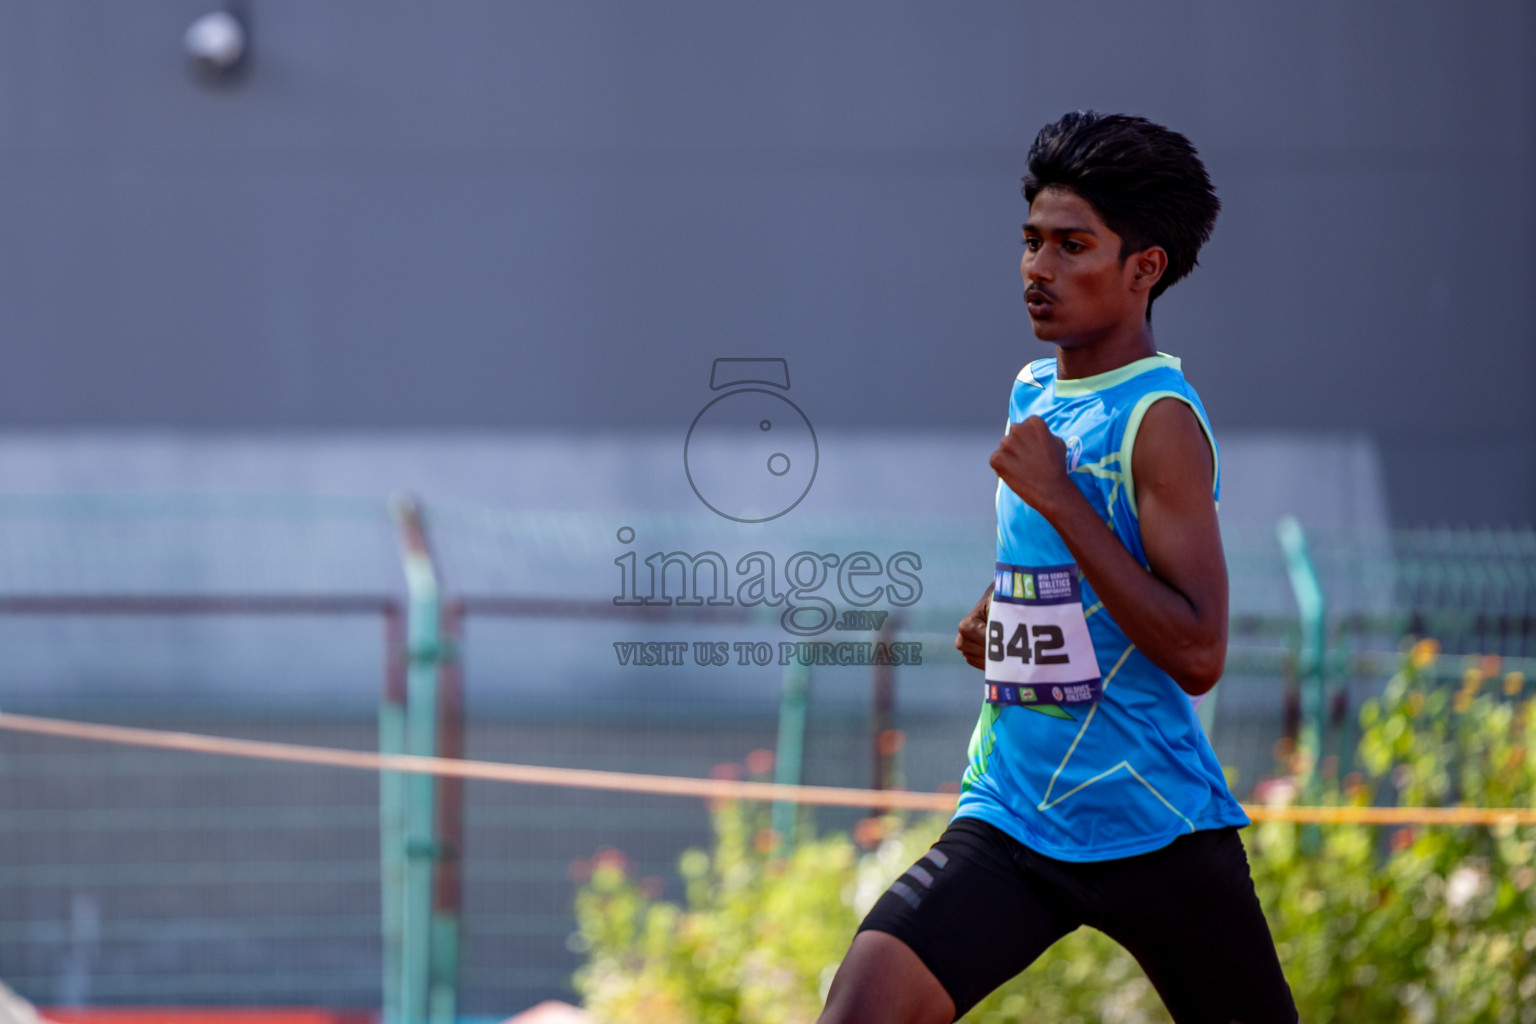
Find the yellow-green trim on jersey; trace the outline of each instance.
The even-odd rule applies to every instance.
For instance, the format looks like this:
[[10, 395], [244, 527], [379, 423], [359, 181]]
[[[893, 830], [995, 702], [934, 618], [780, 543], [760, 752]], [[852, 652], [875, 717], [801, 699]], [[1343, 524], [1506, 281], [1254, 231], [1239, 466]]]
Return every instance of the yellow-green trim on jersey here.
[[1185, 394], [1174, 391], [1155, 391], [1142, 396], [1132, 409], [1127, 421], [1119, 453], [1119, 462], [1122, 469], [1125, 494], [1132, 513], [1139, 517], [1134, 485], [1132, 456], [1134, 444], [1144, 416], [1154, 403], [1165, 398], [1182, 402], [1193, 411], [1211, 449], [1213, 476], [1213, 485], [1219, 478], [1220, 461], [1218, 449], [1202, 410]]
[[1055, 396], [1062, 398], [1079, 397], [1116, 387], [1152, 369], [1170, 368], [1176, 371], [1181, 370], [1181, 360], [1176, 357], [1162, 353], [1137, 360], [1113, 370], [1083, 378], [1055, 379]]

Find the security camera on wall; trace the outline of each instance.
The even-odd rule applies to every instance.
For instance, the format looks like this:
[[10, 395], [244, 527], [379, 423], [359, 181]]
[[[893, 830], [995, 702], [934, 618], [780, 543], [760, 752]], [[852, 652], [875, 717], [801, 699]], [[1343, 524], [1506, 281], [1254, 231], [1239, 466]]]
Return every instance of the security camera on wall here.
[[228, 9], [209, 12], [195, 19], [184, 34], [184, 47], [196, 70], [205, 77], [212, 79], [229, 78], [236, 74], [246, 63], [250, 47], [249, 32], [245, 21], [236, 13]]

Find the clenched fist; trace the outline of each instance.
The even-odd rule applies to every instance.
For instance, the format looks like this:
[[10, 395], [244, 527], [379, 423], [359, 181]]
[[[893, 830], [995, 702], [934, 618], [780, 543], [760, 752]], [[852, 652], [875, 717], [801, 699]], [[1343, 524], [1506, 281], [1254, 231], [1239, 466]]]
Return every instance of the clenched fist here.
[[974, 668], [985, 669], [985, 658], [986, 636], [990, 597], [992, 590], [991, 585], [966, 617], [959, 623], [954, 644], [967, 662]]
[[1065, 464], [1066, 444], [1054, 435], [1040, 417], [1032, 416], [1019, 423], [1013, 423], [990, 458], [990, 465], [1006, 485], [1030, 506], [1043, 513], [1067, 494], [1076, 490], [1068, 478]]

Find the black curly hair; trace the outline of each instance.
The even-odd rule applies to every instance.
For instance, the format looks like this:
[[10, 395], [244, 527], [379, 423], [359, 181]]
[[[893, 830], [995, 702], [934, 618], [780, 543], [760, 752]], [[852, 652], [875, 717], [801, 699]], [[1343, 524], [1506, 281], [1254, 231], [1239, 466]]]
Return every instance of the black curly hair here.
[[1157, 244], [1169, 255], [1166, 271], [1150, 291], [1147, 314], [1150, 320], [1152, 301], [1196, 267], [1198, 251], [1210, 237], [1221, 204], [1193, 144], [1183, 135], [1141, 117], [1078, 110], [1041, 129], [1029, 151], [1022, 192], [1029, 203], [1043, 190], [1059, 186], [1083, 197], [1122, 240], [1120, 259]]

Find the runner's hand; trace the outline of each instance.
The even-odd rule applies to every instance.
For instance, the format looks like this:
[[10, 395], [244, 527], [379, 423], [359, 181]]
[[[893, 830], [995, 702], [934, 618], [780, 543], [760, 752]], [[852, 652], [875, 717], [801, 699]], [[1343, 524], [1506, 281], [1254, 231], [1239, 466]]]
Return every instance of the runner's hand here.
[[1005, 484], [1034, 509], [1048, 515], [1052, 504], [1070, 491], [1076, 490], [1066, 475], [1066, 444], [1051, 432], [1042, 419], [1033, 415], [1021, 422], [1012, 424], [988, 462]]
[[955, 647], [972, 667], [985, 670], [985, 657], [986, 635], [991, 586], [971, 611], [958, 625]]

